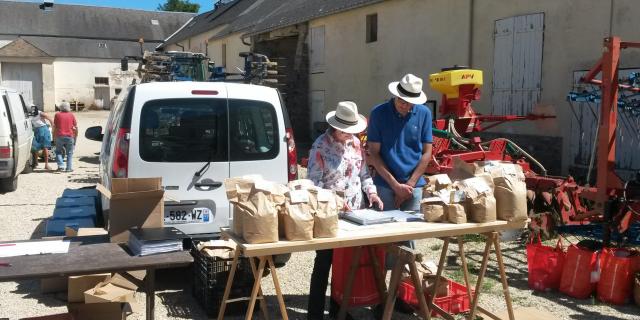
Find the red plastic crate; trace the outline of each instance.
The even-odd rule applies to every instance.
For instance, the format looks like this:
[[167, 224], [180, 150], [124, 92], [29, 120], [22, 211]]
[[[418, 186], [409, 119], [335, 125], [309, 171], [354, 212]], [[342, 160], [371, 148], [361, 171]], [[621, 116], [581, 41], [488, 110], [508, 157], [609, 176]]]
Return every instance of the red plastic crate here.
[[[467, 292], [467, 288], [463, 285], [448, 279], [447, 279], [449, 286], [448, 291], [448, 295], [443, 297], [436, 297], [434, 300], [434, 304], [451, 314], [457, 314], [469, 311], [470, 309], [470, 301]], [[406, 278], [398, 285], [398, 297], [406, 303], [417, 309], [419, 309], [418, 299], [415, 293], [415, 289], [410, 278]], [[440, 313], [433, 309], [430, 315], [435, 316]], [[425, 291], [425, 298], [428, 302], [429, 297]], [[475, 291], [472, 288], [471, 293], [473, 297]]]

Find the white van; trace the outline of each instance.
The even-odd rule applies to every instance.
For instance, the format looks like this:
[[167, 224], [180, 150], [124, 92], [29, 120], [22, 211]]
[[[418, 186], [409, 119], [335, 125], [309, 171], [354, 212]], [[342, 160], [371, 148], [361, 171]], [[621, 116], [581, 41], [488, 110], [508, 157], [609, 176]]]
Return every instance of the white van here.
[[[165, 193], [164, 223], [189, 234], [219, 234], [220, 227], [229, 226], [230, 210], [223, 183], [226, 178], [260, 173], [267, 180], [284, 183], [297, 177], [296, 152], [292, 129], [279, 92], [275, 89], [258, 85], [218, 82], [152, 82], [135, 85], [128, 88], [120, 102], [112, 110], [103, 133], [102, 127], [88, 128], [85, 135], [90, 140], [103, 141], [100, 159], [100, 171], [102, 184], [109, 188], [111, 179], [115, 177], [141, 178], [146, 177], [161, 177]], [[108, 208], [108, 200], [103, 198], [104, 208]]]
[[33, 132], [31, 122], [29, 119], [28, 109], [22, 96], [15, 90], [3, 87], [0, 87], [0, 189], [0, 193], [15, 191], [17, 188], [18, 175], [31, 167], [26, 164], [31, 160], [31, 147], [33, 136]]

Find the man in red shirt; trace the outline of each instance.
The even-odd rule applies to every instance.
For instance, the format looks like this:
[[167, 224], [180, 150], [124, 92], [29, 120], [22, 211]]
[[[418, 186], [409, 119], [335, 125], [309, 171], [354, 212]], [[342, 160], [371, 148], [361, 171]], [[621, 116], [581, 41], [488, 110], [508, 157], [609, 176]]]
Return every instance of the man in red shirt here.
[[[54, 119], [54, 132], [56, 151], [55, 149], [58, 171], [73, 172], [72, 161], [73, 152], [78, 132], [76, 117], [70, 112], [70, 106], [68, 102], [63, 101], [60, 106], [61, 112], [56, 113]], [[63, 159], [63, 150], [66, 150], [66, 171]]]

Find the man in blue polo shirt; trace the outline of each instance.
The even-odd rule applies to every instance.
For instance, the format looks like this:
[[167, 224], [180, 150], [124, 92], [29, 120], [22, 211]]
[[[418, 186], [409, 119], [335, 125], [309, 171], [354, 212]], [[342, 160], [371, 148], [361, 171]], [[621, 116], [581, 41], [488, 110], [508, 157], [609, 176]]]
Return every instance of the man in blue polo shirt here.
[[431, 158], [432, 146], [432, 116], [429, 108], [423, 105], [428, 99], [422, 90], [423, 80], [411, 74], [407, 74], [400, 81], [390, 83], [388, 89], [395, 96], [388, 101], [375, 107], [371, 111], [367, 136], [371, 161], [376, 171], [374, 181], [385, 209], [419, 210], [422, 197], [422, 187], [426, 183], [423, 175]]

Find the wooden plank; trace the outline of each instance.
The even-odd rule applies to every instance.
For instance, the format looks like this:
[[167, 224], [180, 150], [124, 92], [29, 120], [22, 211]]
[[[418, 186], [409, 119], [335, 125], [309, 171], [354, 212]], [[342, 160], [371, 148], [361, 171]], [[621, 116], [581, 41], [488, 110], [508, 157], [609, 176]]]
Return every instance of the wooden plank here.
[[137, 270], [144, 270], [152, 268], [159, 269], [186, 266], [194, 262], [189, 252], [174, 252], [140, 257], [131, 255], [118, 244], [110, 243], [87, 244], [81, 245], [76, 242], [72, 242], [68, 253], [11, 257], [1, 258], [12, 266], [0, 268], [0, 282], [43, 278], [54, 276], [65, 276], [112, 272], [119, 272]]
[[340, 229], [336, 238], [319, 238], [307, 241], [279, 241], [274, 243], [256, 244], [247, 244], [242, 238], [235, 235], [226, 228], [222, 228], [223, 235], [233, 239], [242, 249], [244, 255], [250, 257], [271, 255], [297, 252], [370, 245], [399, 242], [420, 239], [440, 237], [452, 237], [467, 234], [473, 234], [525, 228], [527, 221], [514, 222], [500, 221], [485, 223], [471, 223], [461, 224], [414, 222], [400, 222], [370, 226], [363, 226], [351, 230]]

